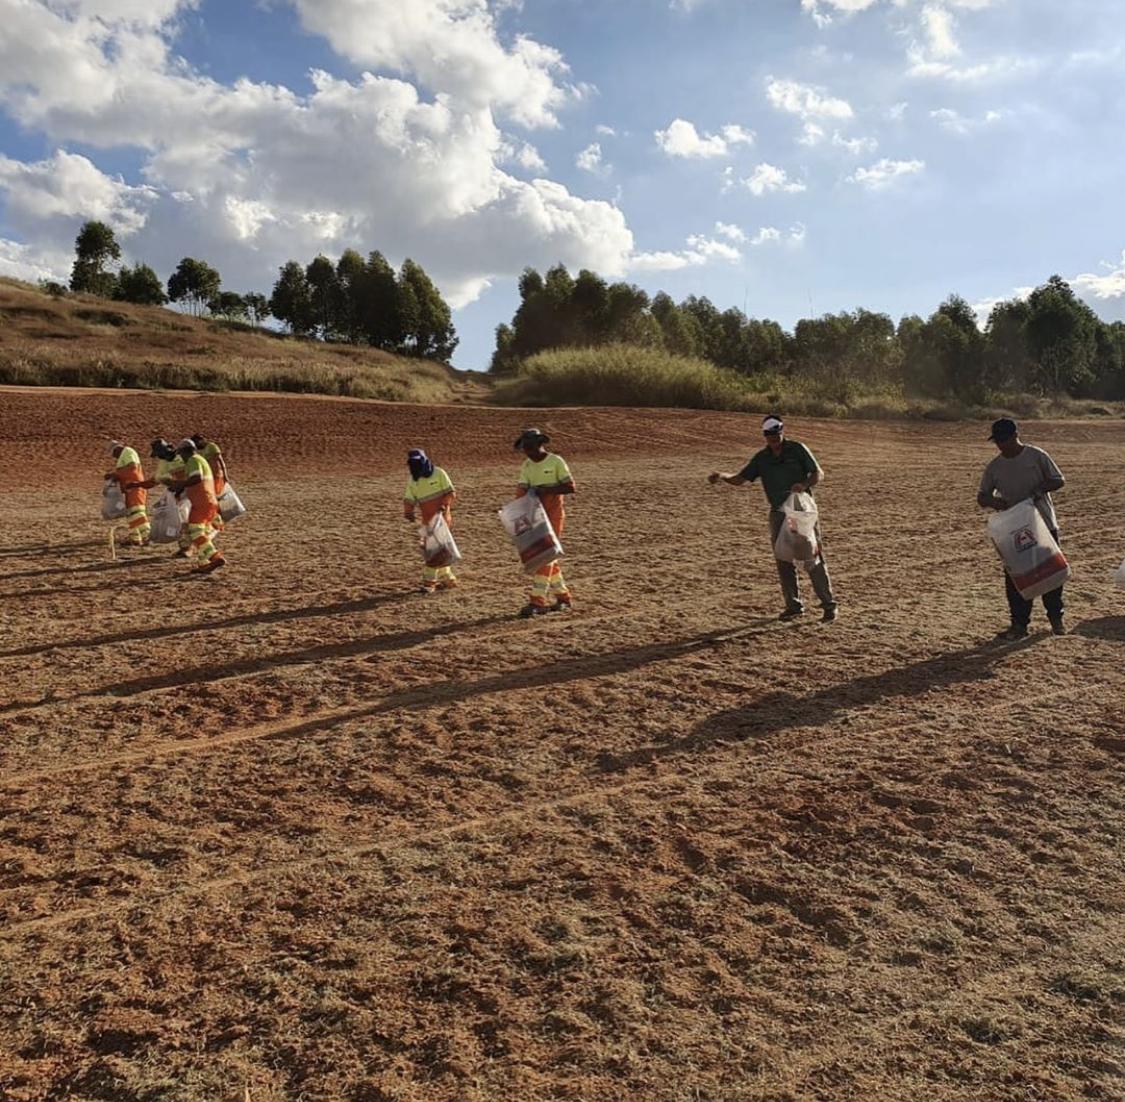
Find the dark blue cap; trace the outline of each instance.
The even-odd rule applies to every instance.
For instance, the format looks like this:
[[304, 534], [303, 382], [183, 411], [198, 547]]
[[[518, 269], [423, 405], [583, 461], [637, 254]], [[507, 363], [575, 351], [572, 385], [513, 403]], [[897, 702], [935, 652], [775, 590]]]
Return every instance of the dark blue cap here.
[[527, 444], [544, 444], [549, 442], [550, 437], [537, 428], [531, 427], [524, 430], [514, 442], [514, 449], [518, 450], [522, 448]]
[[1003, 442], [1018, 436], [1018, 425], [1013, 419], [1007, 418], [1002, 418], [993, 422], [988, 440], [996, 442]]

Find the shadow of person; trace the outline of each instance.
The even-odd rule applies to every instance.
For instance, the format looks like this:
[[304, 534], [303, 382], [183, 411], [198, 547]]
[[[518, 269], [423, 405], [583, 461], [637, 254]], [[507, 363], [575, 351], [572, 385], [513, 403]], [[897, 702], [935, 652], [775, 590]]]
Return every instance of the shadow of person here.
[[134, 559], [122, 559], [101, 563], [73, 567], [63, 566], [0, 574], [0, 583], [12, 580], [61, 575], [78, 575], [147, 567], [161, 564], [163, 560], [153, 557]]
[[[255, 612], [226, 618], [171, 626], [163, 624], [92, 636], [34, 643], [0, 652], [0, 658], [27, 657], [58, 650], [83, 649], [142, 640], [158, 640], [184, 635], [235, 628], [367, 612], [388, 604], [408, 602], [414, 594], [395, 591], [334, 603]], [[178, 579], [193, 578], [180, 573]], [[64, 594], [79, 590], [59, 590]]]
[[0, 559], [13, 558], [38, 557], [68, 553], [93, 547], [105, 547], [105, 539], [97, 539], [55, 544], [40, 544], [0, 547]]
[[1085, 621], [1072, 629], [1072, 634], [1092, 638], [1120, 642], [1125, 642], [1125, 616], [1110, 616]]
[[622, 771], [687, 751], [707, 748], [713, 744], [765, 739], [774, 733], [801, 727], [823, 727], [832, 724], [842, 713], [902, 697], [914, 697], [931, 690], [995, 677], [994, 667], [1012, 654], [1035, 644], [1035, 636], [1010, 644], [991, 642], [944, 654], [909, 665], [896, 667], [803, 695], [779, 689], [740, 707], [713, 714], [688, 735], [680, 739], [619, 754], [602, 754], [598, 764], [604, 772]]

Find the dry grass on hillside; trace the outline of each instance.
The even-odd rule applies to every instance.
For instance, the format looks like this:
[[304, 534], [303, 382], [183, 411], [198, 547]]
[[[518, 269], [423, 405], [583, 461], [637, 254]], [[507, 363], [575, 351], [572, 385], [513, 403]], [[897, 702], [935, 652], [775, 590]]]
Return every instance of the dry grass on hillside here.
[[237, 323], [192, 318], [163, 308], [119, 303], [84, 294], [55, 298], [28, 284], [0, 278], [0, 384], [86, 386], [158, 389], [279, 391], [328, 394], [399, 401], [446, 402], [474, 397], [477, 387], [443, 364], [405, 359], [371, 348], [298, 339]]

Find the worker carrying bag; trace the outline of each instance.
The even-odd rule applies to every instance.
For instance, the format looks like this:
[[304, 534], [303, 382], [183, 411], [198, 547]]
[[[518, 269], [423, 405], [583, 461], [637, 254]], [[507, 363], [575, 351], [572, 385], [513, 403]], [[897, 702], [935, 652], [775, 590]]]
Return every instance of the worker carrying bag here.
[[426, 566], [435, 569], [455, 566], [462, 558], [447, 520], [443, 512], [439, 510], [429, 522], [419, 526], [422, 554]]
[[1039, 510], [1030, 498], [1002, 511], [994, 513], [988, 520], [989, 534], [1017, 591], [1026, 600], [1031, 600], [1061, 587], [1071, 575], [1071, 569]]
[[151, 530], [150, 539], [152, 543], [161, 544], [177, 542], [183, 526], [187, 521], [190, 511], [190, 503], [186, 500], [179, 501], [171, 491], [165, 490], [151, 510], [150, 519]]
[[126, 514], [126, 503], [124, 493], [116, 479], [107, 479], [102, 490], [102, 496], [101, 517], [106, 520], [113, 520], [123, 518]]
[[232, 484], [228, 482], [223, 491], [217, 498], [217, 502], [222, 520], [228, 523], [244, 515], [248, 511], [234, 489]]
[[786, 501], [781, 510], [784, 516], [774, 547], [775, 556], [779, 561], [812, 563], [820, 555], [817, 536], [818, 508], [813, 497], [808, 493], [793, 494]]
[[510, 502], [498, 512], [499, 519], [515, 546], [525, 572], [531, 574], [563, 556], [563, 548], [552, 526], [541, 501], [532, 492]]

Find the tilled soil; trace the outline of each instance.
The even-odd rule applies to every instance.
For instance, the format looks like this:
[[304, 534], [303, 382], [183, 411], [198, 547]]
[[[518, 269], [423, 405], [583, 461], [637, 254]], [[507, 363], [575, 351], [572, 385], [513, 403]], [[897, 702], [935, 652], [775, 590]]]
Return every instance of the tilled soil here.
[[[734, 469], [755, 446], [756, 420], [735, 415], [623, 410], [506, 411], [277, 398], [3, 391], [0, 401], [0, 1099], [423, 1101], [517, 1100], [1116, 1099], [1125, 1096], [1123, 871], [1125, 608], [1111, 577], [1125, 549], [1124, 493], [1109, 476], [1125, 459], [1121, 424], [1037, 424], [1026, 435], [1049, 448], [1070, 480], [1057, 500], [1075, 576], [1068, 589], [1070, 636], [1049, 637], [1040, 610], [1026, 643], [992, 643], [1006, 619], [1002, 579], [973, 497], [989, 449], [979, 425], [794, 424], [828, 472], [819, 500], [842, 619], [782, 625], [760, 489], [706, 486], [710, 468]], [[104, 436], [137, 442], [199, 430], [220, 440], [249, 512], [222, 537], [228, 569], [201, 580], [159, 547], [110, 555], [105, 524], [96, 519]], [[494, 516], [514, 483], [513, 436], [528, 421], [545, 425], [580, 481], [565, 540], [576, 611], [528, 622], [513, 618], [527, 589]], [[427, 445], [461, 491], [454, 527], [465, 555], [459, 590], [427, 598], [413, 592], [421, 572], [400, 507], [405, 448]]]

